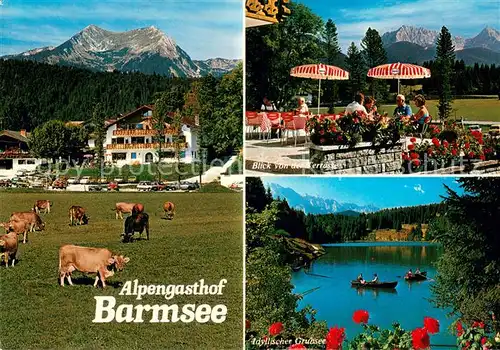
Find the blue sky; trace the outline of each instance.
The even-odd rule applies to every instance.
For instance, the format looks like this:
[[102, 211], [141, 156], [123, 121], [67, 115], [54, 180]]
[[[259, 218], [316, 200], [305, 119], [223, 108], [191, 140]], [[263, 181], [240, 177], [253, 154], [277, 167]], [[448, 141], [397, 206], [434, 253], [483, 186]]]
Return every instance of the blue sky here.
[[241, 0], [90, 0], [0, 0], [0, 55], [17, 53], [38, 47], [59, 45], [87, 26], [93, 24], [112, 31], [122, 31], [151, 26], [155, 26], [174, 39], [178, 45], [194, 59], [203, 59], [219, 57], [228, 58], [243, 58], [243, 26], [242, 22], [243, 12]]
[[376, 29], [380, 34], [397, 29], [403, 25], [422, 27], [432, 30], [440, 30], [443, 25], [447, 26], [453, 36], [461, 36], [467, 38], [474, 37], [487, 26], [500, 29], [500, 1], [496, 0], [354, 0], [345, 1], [326, 0], [295, 0], [296, 2], [305, 4], [316, 14], [326, 20], [330, 18], [337, 24], [339, 35], [339, 40], [344, 53], [351, 42], [355, 42], [358, 46], [364, 34], [369, 27]]
[[261, 177], [266, 188], [269, 183], [275, 183], [292, 189], [302, 195], [309, 195], [327, 199], [334, 199], [342, 203], [350, 202], [360, 205], [373, 205], [379, 208], [386, 208], [404, 206], [410, 206], [441, 202], [440, 195], [446, 194], [443, 184], [445, 184], [459, 193], [463, 193], [455, 178], [447, 177], [356, 177], [333, 178], [300, 176], [302, 177]]

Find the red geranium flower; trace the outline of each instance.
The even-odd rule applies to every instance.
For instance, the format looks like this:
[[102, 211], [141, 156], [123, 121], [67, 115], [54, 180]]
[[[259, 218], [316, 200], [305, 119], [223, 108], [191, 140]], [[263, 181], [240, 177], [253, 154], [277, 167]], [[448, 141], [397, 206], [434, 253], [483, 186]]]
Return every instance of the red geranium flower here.
[[439, 332], [439, 321], [436, 319], [429, 317], [424, 317], [424, 327], [429, 333], [434, 334]]
[[464, 348], [465, 349], [469, 349], [471, 343], [472, 342], [468, 341], [467, 340], [466, 345]]
[[457, 154], [457, 150], [456, 149], [452, 149], [451, 153], [452, 153], [453, 156], [456, 156]]
[[480, 159], [484, 161], [486, 158], [484, 154], [481, 154], [480, 157]]
[[324, 133], [326, 132], [322, 129], [323, 130], [320, 130], [319, 134], [322, 135], [326, 134]]
[[338, 141], [340, 142], [343, 141], [343, 136], [342, 135], [338, 135], [337, 140]]
[[304, 350], [308, 349], [302, 344], [299, 344], [298, 343], [290, 345], [288, 349], [291, 350]]
[[487, 342], [487, 338], [486, 337], [482, 337], [481, 341], [481, 345], [483, 345]]
[[408, 147], [409, 150], [412, 151], [415, 149], [415, 145], [414, 144], [410, 144]]
[[445, 148], [447, 148], [449, 145], [448, 141], [444, 140], [443, 139], [443, 143], [442, 143]]
[[427, 152], [429, 156], [432, 156], [433, 154], [433, 150], [430, 148], [428, 148]]
[[246, 320], [246, 325], [245, 323], [246, 329], [250, 329], [251, 328], [251, 324], [249, 320]]
[[417, 159], [419, 158], [419, 154], [415, 152], [412, 152], [410, 155], [411, 158], [413, 159]]
[[485, 323], [481, 321], [481, 322], [474, 321], [472, 325], [473, 328], [483, 328], [485, 327]]
[[460, 337], [464, 332], [462, 323], [460, 321], [458, 322], [457, 322], [456, 326], [457, 332], [457, 336], [459, 336]]
[[437, 138], [433, 138], [432, 141], [432, 142], [437, 148], [440, 144], [440, 143], [438, 139]]
[[273, 323], [269, 328], [269, 333], [271, 336], [275, 336], [279, 334], [283, 331], [283, 324], [280, 322], [275, 322], [277, 323]]
[[363, 310], [358, 310], [353, 313], [353, 317], [352, 318], [354, 322], [358, 324], [361, 323], [368, 323], [369, 318], [369, 314], [367, 311]]
[[467, 141], [464, 145], [465, 149], [469, 149], [470, 147], [470, 143], [468, 142]]
[[426, 329], [424, 328], [418, 328], [412, 331], [412, 340], [413, 348], [416, 349], [426, 349], [429, 347], [430, 343], [430, 339]]
[[471, 151], [471, 152], [468, 153], [468, 157], [470, 158], [474, 158], [475, 157], [475, 153]]
[[326, 337], [326, 350], [338, 350], [342, 348], [342, 344], [344, 340], [345, 336], [345, 328], [339, 328], [336, 326], [332, 328], [331, 327]]
[[420, 165], [421, 163], [419, 159], [413, 159], [412, 162], [415, 167], [421, 166]]
[[410, 142], [415, 143], [416, 142], [416, 138], [415, 137], [411, 137], [413, 138], [410, 138]]

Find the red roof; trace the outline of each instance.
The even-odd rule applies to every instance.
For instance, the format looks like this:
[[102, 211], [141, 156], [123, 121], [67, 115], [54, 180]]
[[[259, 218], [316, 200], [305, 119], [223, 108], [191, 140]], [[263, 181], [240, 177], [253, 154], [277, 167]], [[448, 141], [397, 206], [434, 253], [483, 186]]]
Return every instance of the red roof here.
[[[154, 105], [142, 105], [134, 110], [116, 119], [108, 119], [106, 127], [108, 127], [128, 118], [136, 114], [137, 112], [142, 111], [153, 111], [154, 109]], [[182, 120], [182, 123], [191, 127], [192, 127], [196, 126], [195, 121], [195, 119], [190, 117], [182, 117], [181, 122]], [[173, 118], [174, 114], [174, 113], [169, 111], [168, 116]]]

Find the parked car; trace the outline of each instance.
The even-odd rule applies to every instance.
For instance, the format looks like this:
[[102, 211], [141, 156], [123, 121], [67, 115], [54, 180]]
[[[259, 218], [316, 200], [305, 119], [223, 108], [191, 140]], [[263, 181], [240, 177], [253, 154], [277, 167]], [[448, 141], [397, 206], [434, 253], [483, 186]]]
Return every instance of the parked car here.
[[89, 184], [91, 181], [89, 176], [85, 176], [81, 178], [80, 183], [81, 184]]
[[8, 179], [0, 179], [0, 187], [10, 187], [11, 185], [11, 181]]
[[498, 125], [492, 125], [489, 130], [489, 134], [492, 136], [496, 136], [500, 135], [500, 124], [496, 124]]
[[469, 129], [472, 133], [473, 131], [482, 132], [482, 128], [478, 125], [471, 125], [470, 124]]
[[89, 185], [88, 187], [88, 191], [93, 192], [98, 192], [103, 190], [101, 189], [103, 189], [101, 185]]
[[194, 190], [199, 189], [199, 184], [197, 183], [185, 182], [181, 182], [180, 189], [183, 190]]
[[150, 190], [155, 191], [161, 191], [165, 190], [165, 185], [159, 182], [153, 182], [151, 183], [152, 189]]
[[57, 189], [66, 189], [67, 185], [67, 180], [63, 178], [58, 178], [52, 182], [52, 188]]
[[151, 182], [146, 181], [142, 181], [138, 183], [137, 187], [136, 187], [138, 191], [150, 191], [152, 190], [152, 186]]
[[108, 191], [119, 191], [119, 184], [116, 182], [110, 182], [107, 187]]
[[81, 181], [78, 178], [74, 177], [70, 178], [67, 181], [68, 184], [77, 184]]

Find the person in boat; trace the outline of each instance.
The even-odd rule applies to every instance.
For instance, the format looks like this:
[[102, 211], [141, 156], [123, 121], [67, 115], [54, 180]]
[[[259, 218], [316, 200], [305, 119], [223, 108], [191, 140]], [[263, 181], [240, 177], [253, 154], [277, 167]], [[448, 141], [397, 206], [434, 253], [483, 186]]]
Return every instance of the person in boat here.
[[371, 282], [372, 283], [378, 283], [379, 281], [379, 280], [378, 276], [375, 272], [374, 277]]
[[360, 273], [357, 278], [357, 281], [361, 283], [362, 284], [366, 283], [365, 282], [364, 277], [363, 279], [362, 273]]
[[411, 269], [407, 272], [406, 276], [407, 274], [407, 277], [412, 277], [413, 276], [412, 269]]
[[415, 272], [415, 275], [420, 275], [421, 273], [420, 269], [418, 267]]

